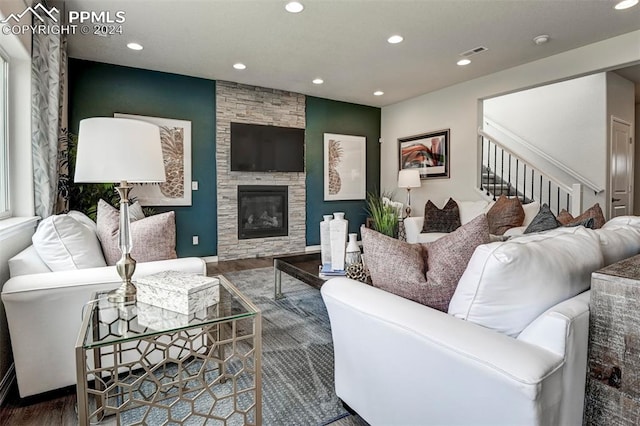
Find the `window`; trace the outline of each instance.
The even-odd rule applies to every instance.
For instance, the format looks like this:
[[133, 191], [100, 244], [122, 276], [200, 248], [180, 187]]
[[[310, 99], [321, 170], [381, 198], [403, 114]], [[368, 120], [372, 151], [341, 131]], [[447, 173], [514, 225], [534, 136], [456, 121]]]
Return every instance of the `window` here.
[[8, 63], [5, 56], [0, 49], [0, 219], [10, 216], [9, 187], [9, 149], [8, 126]]

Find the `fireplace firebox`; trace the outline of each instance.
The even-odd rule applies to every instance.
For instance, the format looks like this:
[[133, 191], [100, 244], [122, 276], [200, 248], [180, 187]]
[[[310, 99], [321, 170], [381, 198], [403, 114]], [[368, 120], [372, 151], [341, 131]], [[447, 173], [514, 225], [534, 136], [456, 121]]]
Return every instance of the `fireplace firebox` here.
[[245, 239], [286, 236], [288, 235], [288, 186], [244, 185], [238, 185], [238, 239]]

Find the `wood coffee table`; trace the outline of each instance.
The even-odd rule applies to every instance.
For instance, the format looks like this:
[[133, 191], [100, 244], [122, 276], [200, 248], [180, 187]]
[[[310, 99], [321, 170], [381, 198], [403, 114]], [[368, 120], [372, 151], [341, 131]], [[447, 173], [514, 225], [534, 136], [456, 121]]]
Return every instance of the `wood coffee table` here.
[[283, 272], [311, 286], [319, 289], [326, 280], [319, 277], [319, 268], [321, 264], [321, 257], [320, 253], [306, 253], [274, 257], [273, 263], [274, 267], [275, 299], [279, 299], [284, 297], [281, 290], [281, 273]]

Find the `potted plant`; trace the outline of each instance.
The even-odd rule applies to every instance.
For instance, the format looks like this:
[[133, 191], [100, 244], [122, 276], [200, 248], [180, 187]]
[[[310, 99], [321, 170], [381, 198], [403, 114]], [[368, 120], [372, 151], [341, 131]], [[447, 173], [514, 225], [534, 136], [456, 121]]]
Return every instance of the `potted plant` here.
[[379, 195], [369, 192], [367, 194], [367, 207], [366, 209], [369, 216], [371, 218], [372, 228], [377, 231], [393, 238], [397, 238], [398, 234], [399, 213], [396, 207], [387, 202], [384, 201], [385, 198], [390, 199], [392, 195], [385, 193]]

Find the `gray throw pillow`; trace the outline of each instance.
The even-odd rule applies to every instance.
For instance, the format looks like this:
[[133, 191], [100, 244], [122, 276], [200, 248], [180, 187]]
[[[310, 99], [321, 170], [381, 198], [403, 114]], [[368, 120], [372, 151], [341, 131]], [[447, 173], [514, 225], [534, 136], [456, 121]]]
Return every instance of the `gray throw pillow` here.
[[586, 219], [585, 220], [577, 221], [564, 225], [565, 227], [584, 226], [585, 228], [592, 229], [596, 229], [595, 226], [595, 218], [591, 217]]
[[540, 208], [538, 213], [527, 227], [524, 232], [524, 234], [539, 232], [545, 231], [557, 228], [563, 225], [559, 222], [558, 222], [555, 216], [551, 211], [549, 206], [547, 204], [543, 204]]

